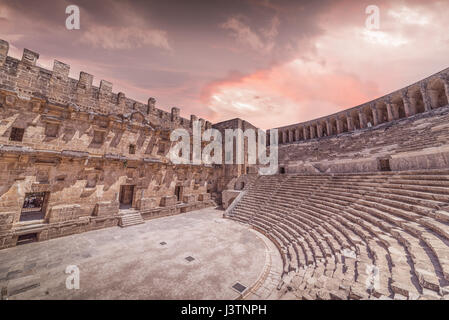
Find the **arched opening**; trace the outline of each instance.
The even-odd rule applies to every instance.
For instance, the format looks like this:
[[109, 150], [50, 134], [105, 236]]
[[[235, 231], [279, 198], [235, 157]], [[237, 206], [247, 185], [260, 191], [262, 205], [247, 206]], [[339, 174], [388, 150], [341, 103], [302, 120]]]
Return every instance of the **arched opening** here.
[[283, 131], [279, 131], [278, 140], [278, 144], [283, 144], [285, 142], [284, 139], [284, 133]]
[[342, 133], [347, 132], [348, 132], [348, 127], [347, 120], [345, 116], [343, 116], [339, 118], [341, 125], [341, 131]]
[[352, 120], [353, 126], [353, 130], [356, 130], [361, 129], [361, 126], [358, 111], [359, 110], [353, 110], [352, 112], [351, 110], [350, 116]]
[[429, 96], [431, 101], [432, 107], [432, 109], [434, 109], [442, 107], [448, 105], [448, 102], [445, 90], [443, 81], [441, 79], [437, 78], [431, 82], [428, 88], [429, 90]]
[[317, 130], [316, 125], [312, 125], [308, 128], [310, 128], [311, 138], [312, 139], [317, 137]]
[[402, 97], [397, 96], [399, 97], [394, 97], [391, 102], [392, 102], [392, 107], [393, 117], [394, 119], [398, 119], [405, 118], [406, 116], [404, 104]]
[[303, 127], [303, 129], [304, 139], [306, 140], [310, 139], [310, 131], [309, 127], [305, 126], [307, 127]]
[[425, 112], [425, 107], [421, 91], [419, 87], [415, 87], [417, 88], [409, 89], [409, 98], [411, 107], [413, 110], [415, 114]]
[[329, 135], [336, 135], [337, 133], [337, 122], [335, 118], [331, 118], [333, 119], [330, 119], [330, 127], [331, 129]]
[[365, 119], [366, 123], [365, 122], [366, 127], [370, 127], [374, 126], [374, 123], [373, 114], [370, 107], [369, 106], [362, 108], [361, 112], [363, 115]]
[[297, 137], [297, 141], [300, 141], [304, 139], [303, 134], [303, 129], [301, 128], [297, 128], [296, 131]]
[[383, 123], [388, 122], [388, 113], [387, 108], [385, 103], [381, 102], [376, 105], [377, 107], [378, 116], [378, 120], [379, 124]]
[[319, 129], [320, 129], [320, 133], [321, 137], [325, 137], [328, 136], [327, 127], [326, 122], [324, 121], [322, 121], [318, 124], [320, 124]]

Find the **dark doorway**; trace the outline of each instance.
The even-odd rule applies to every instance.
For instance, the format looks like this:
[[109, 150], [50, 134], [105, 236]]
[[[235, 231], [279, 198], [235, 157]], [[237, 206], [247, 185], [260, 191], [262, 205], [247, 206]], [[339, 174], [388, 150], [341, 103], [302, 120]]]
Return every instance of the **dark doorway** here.
[[36, 193], [29, 193], [25, 194], [25, 197], [20, 217], [20, 221], [24, 221], [43, 220], [45, 216], [46, 202], [47, 204], [49, 193], [47, 192], [38, 192]]
[[382, 171], [391, 171], [389, 159], [379, 159], [379, 170]]
[[180, 186], [175, 186], [175, 194], [177, 198], [177, 201], [180, 202], [182, 198], [182, 187]]
[[122, 185], [120, 188], [120, 195], [119, 199], [120, 203], [120, 209], [127, 209], [132, 207], [133, 198], [134, 190], [134, 185]]
[[282, 174], [285, 174], [285, 168], [284, 167], [280, 167], [279, 171], [281, 175]]
[[30, 233], [32, 234], [19, 235], [18, 238], [16, 245], [21, 245], [30, 243], [35, 242], [37, 242], [37, 233]]

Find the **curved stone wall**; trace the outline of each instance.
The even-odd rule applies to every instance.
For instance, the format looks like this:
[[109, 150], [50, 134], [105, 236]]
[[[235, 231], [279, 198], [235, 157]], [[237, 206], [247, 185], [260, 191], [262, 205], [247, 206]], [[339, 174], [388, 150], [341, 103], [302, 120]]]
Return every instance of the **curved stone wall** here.
[[433, 110], [439, 108], [448, 104], [449, 98], [449, 67], [427, 78], [389, 94], [369, 102], [334, 114], [309, 121], [277, 128], [279, 131], [279, 144], [283, 144], [337, 135], [362, 129], [369, 128], [375, 129], [379, 125]]

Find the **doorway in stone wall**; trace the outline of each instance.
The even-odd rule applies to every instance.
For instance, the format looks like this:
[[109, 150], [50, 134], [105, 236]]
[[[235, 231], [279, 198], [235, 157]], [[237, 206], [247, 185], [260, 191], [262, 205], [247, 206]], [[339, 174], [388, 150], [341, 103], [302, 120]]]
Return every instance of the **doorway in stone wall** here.
[[378, 159], [378, 166], [380, 171], [391, 171], [390, 163], [389, 159]]
[[122, 185], [120, 188], [120, 194], [119, 198], [120, 204], [120, 209], [128, 209], [132, 207], [134, 191], [134, 185]]
[[49, 192], [36, 192], [32, 193], [26, 193], [24, 201], [21, 212], [20, 219], [21, 222], [29, 221], [42, 220], [45, 218], [45, 213], [49, 196]]
[[182, 196], [183, 190], [182, 186], [175, 186], [175, 194], [177, 198], [177, 202], [180, 202], [182, 200]]

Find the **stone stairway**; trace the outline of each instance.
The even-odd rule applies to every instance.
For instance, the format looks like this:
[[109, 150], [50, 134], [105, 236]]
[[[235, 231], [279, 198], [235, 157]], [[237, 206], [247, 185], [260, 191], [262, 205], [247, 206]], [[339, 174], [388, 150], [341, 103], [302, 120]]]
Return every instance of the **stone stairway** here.
[[134, 225], [141, 224], [145, 222], [140, 213], [136, 211], [133, 211], [128, 213], [128, 212], [124, 214], [120, 217], [119, 226], [122, 227], [126, 227]]
[[281, 175], [260, 177], [237, 204], [227, 217], [250, 225], [267, 236], [279, 248], [284, 264], [284, 277], [289, 293], [304, 299], [449, 299], [449, 170], [428, 170], [424, 171], [389, 172], [357, 174]]

